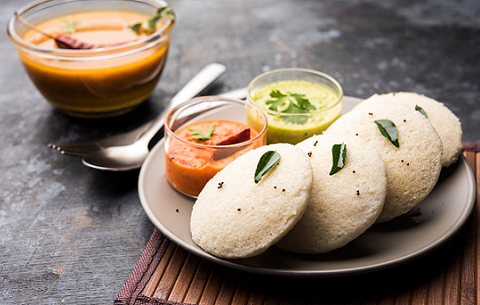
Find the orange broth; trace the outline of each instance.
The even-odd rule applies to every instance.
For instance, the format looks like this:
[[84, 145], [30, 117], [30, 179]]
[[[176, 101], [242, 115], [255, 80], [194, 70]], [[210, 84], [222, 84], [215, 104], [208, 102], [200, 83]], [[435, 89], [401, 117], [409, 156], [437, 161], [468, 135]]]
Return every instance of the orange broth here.
[[[134, 107], [147, 98], [154, 89], [161, 75], [167, 56], [171, 36], [167, 35], [162, 42], [141, 52], [133, 52], [129, 55], [108, 59], [95, 59], [83, 61], [71, 61], [38, 57], [31, 53], [24, 51], [19, 51], [19, 55], [29, 75], [36, 86], [49, 102], [58, 108], [67, 112], [80, 113], [107, 113]], [[153, 17], [146, 15], [123, 11], [104, 11], [74, 14], [52, 19], [37, 26], [44, 31], [56, 36], [71, 25], [78, 27], [75, 31], [67, 34], [81, 42], [90, 43], [102, 47], [123, 44], [144, 38], [145, 34], [137, 35], [129, 26]], [[44, 37], [37, 33], [29, 31], [24, 38], [42, 48], [58, 48], [53, 40]], [[158, 28], [163, 25], [159, 23]]]
[[[245, 129], [250, 127], [250, 140], [258, 135], [257, 131], [247, 125], [238, 122], [223, 120], [213, 120], [195, 123], [182, 128], [175, 132], [178, 137], [194, 144], [190, 145], [181, 141], [172, 139], [168, 144], [167, 152], [165, 155], [166, 161], [165, 165], [167, 179], [176, 189], [183, 193], [194, 197], [198, 195], [208, 181], [218, 172], [235, 159], [248, 151], [263, 145], [263, 141], [255, 141], [253, 144], [245, 146], [241, 144], [225, 145], [216, 145], [220, 141]], [[204, 132], [212, 123], [215, 124], [215, 130], [211, 136], [211, 140], [202, 141], [192, 138], [192, 132], [188, 129], [196, 129]]]

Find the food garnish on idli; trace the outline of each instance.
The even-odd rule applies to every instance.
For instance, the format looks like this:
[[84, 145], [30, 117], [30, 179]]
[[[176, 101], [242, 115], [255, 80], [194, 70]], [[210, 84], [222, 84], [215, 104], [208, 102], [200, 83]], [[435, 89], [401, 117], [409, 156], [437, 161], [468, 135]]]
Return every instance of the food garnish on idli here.
[[380, 155], [373, 146], [360, 138], [351, 135], [337, 136], [319, 135], [308, 139], [296, 145], [309, 155], [314, 177], [314, 182], [306, 212], [302, 218], [288, 234], [276, 244], [281, 248], [290, 252], [315, 254], [328, 252], [344, 246], [365, 232], [377, 219], [382, 210], [387, 192], [387, 171], [386, 166]]
[[204, 250], [218, 257], [231, 259], [251, 257], [262, 253], [279, 240], [298, 222], [305, 212], [310, 195], [313, 182], [312, 168], [308, 157], [303, 150], [290, 144], [272, 144], [255, 149], [236, 159], [211, 179], [199, 195], [193, 207], [190, 223], [190, 227], [193, 241]]
[[366, 104], [351, 111], [343, 116], [328, 128], [325, 134], [334, 136], [351, 135], [357, 136], [372, 144], [380, 154], [386, 165], [388, 178], [387, 195], [383, 209], [376, 223], [387, 221], [406, 213], [426, 198], [437, 183], [441, 168], [442, 143], [437, 133], [427, 118], [419, 112], [406, 105], [379, 102]]
[[444, 104], [426, 96], [410, 92], [397, 92], [380, 95], [376, 94], [365, 100], [355, 107], [362, 107], [368, 103], [383, 102], [387, 102], [403, 104], [407, 105], [420, 112], [427, 117], [437, 132], [442, 142], [443, 146], [442, 160], [441, 162], [443, 167], [447, 167], [456, 162], [462, 151], [462, 139], [463, 133], [460, 121], [456, 115], [448, 108]]

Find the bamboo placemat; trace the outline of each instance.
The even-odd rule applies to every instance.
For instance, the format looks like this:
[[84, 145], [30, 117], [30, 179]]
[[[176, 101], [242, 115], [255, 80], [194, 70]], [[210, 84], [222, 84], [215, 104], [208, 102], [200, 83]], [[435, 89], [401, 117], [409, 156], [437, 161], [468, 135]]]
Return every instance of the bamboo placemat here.
[[480, 184], [480, 143], [464, 143], [464, 155], [474, 171], [477, 187], [477, 199], [471, 217], [458, 234], [440, 248], [418, 259], [400, 266], [381, 271], [360, 275], [344, 277], [311, 279], [278, 277], [256, 274], [235, 270], [212, 263], [189, 253], [171, 242], [155, 229], [138, 262], [113, 304], [115, 304], [238, 304], [405, 304], [479, 304], [480, 280], [480, 211], [478, 207]]

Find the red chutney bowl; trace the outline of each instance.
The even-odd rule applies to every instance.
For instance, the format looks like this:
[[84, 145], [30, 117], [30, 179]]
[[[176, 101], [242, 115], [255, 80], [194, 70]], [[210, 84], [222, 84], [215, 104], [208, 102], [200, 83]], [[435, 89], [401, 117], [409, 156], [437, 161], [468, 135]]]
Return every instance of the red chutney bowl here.
[[251, 150], [266, 144], [267, 118], [260, 108], [240, 100], [229, 98], [213, 96], [208, 96], [193, 99], [179, 105], [170, 110], [165, 119], [165, 167], [167, 180], [178, 191], [188, 196], [196, 198], [209, 180], [218, 172], [238, 157]]

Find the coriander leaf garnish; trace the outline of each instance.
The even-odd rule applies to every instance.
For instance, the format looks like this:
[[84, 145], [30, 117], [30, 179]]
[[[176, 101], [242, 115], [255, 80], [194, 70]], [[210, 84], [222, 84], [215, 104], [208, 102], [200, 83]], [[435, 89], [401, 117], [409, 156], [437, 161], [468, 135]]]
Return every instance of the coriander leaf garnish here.
[[211, 136], [212, 134], [215, 130], [215, 124], [213, 123], [207, 128], [205, 132], [195, 129], [187, 129], [192, 132], [192, 138], [197, 139], [201, 141], [211, 140]]
[[[274, 99], [266, 101], [266, 105], [270, 105], [268, 109], [272, 110], [290, 114], [296, 114], [307, 113], [312, 110], [316, 110], [316, 107], [310, 103], [308, 99], [304, 99], [305, 95], [301, 94], [288, 92], [285, 95], [278, 90], [272, 90], [269, 96]], [[282, 117], [284, 121], [293, 123], [294, 124], [304, 124], [308, 120], [308, 116], [296, 115], [286, 116]], [[283, 110], [279, 111], [279, 107], [285, 108]]]
[[266, 151], [261, 157], [257, 165], [256, 171], [255, 172], [254, 181], [258, 184], [262, 177], [272, 169], [279, 163], [281, 157], [279, 153], [275, 151]]
[[345, 143], [340, 143], [342, 144], [334, 144], [332, 147], [332, 156], [333, 162], [331, 170], [329, 174], [330, 175], [332, 175], [338, 172], [344, 167], [346, 163], [347, 153], [347, 148]]
[[421, 106], [416, 105], [415, 108], [416, 111], [418, 111], [427, 118], [429, 117], [427, 115], [423, 108], [419, 107]]
[[156, 31], [156, 23], [164, 16], [165, 16], [169, 18], [173, 21], [175, 20], [175, 16], [172, 9], [168, 6], [164, 6], [164, 7], [159, 8], [156, 15], [150, 19], [144, 21], [140, 23], [135, 24], [129, 27], [133, 30], [133, 31], [139, 35], [143, 33], [149, 35]]
[[267, 106], [268, 105], [272, 105], [268, 108], [275, 111], [278, 111], [278, 107], [282, 106], [282, 103], [283, 105], [285, 101], [284, 101], [286, 96], [282, 94], [279, 90], [272, 90], [270, 94], [269, 94], [271, 98], [275, 98], [278, 100], [270, 100], [266, 101]]
[[140, 34], [141, 32], [141, 28], [142, 24], [140, 23], [136, 23], [138, 24], [135, 24], [130, 27], [135, 33]]
[[392, 144], [398, 148], [399, 147], [398, 136], [397, 128], [395, 124], [391, 121], [386, 119], [384, 120], [376, 120], [375, 122], [377, 125], [382, 135], [388, 139]]
[[69, 21], [65, 19], [61, 21], [67, 26], [60, 31], [63, 33], [72, 33], [76, 31], [80, 26], [81, 28], [81, 24], [77, 22], [75, 22]]

